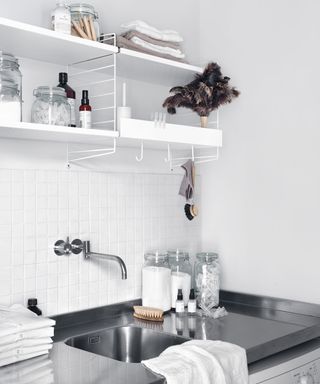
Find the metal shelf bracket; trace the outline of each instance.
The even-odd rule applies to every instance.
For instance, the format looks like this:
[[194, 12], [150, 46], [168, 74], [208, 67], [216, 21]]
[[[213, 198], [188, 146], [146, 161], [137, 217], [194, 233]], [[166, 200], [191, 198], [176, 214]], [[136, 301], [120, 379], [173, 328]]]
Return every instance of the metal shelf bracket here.
[[[97, 158], [99, 157], [111, 155], [116, 153], [116, 138], [113, 138], [113, 143], [112, 147], [91, 149], [77, 150], [72, 151], [69, 147], [69, 143], [67, 146], [67, 167], [70, 168], [72, 163], [89, 159]], [[79, 155], [84, 153], [84, 156]]]
[[191, 160], [196, 164], [205, 163], [215, 161], [219, 159], [219, 147], [215, 147], [215, 153], [212, 155], [202, 155], [196, 156], [195, 153], [195, 149], [193, 145], [191, 147], [191, 155], [187, 157], [173, 157], [172, 152], [172, 150], [170, 145], [168, 142], [167, 151], [167, 157], [165, 158], [165, 162], [169, 163], [169, 166], [170, 170], [181, 167], [186, 161]]

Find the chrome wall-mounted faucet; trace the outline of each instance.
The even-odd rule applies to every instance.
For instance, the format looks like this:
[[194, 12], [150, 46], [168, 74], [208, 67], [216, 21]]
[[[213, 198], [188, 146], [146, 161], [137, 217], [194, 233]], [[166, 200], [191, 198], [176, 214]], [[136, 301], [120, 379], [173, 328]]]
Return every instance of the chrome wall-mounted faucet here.
[[117, 262], [120, 266], [122, 279], [127, 279], [127, 269], [125, 264], [121, 257], [115, 255], [98, 253], [94, 252], [91, 252], [90, 245], [90, 241], [85, 241], [83, 242], [79, 239], [73, 240], [70, 244], [68, 236], [66, 241], [58, 240], [54, 245], [54, 251], [57, 256], [61, 256], [66, 255], [83, 253], [85, 259], [96, 258], [100, 258], [112, 260]]

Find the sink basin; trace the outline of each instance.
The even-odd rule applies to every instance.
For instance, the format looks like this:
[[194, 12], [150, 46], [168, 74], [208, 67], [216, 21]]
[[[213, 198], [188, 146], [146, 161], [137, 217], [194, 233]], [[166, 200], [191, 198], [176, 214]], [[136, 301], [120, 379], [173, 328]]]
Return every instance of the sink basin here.
[[180, 344], [188, 340], [181, 337], [134, 326], [123, 326], [102, 330], [92, 333], [75, 337], [68, 339], [65, 343], [69, 346], [81, 349], [90, 352], [117, 360], [129, 363], [139, 363], [143, 360], [156, 357], [169, 346]]

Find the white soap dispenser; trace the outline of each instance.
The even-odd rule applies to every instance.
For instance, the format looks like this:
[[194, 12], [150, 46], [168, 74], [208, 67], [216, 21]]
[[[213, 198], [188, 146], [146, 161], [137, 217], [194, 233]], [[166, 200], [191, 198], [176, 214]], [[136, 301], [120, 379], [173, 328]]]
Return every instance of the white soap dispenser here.
[[119, 131], [120, 129], [120, 122], [121, 118], [131, 118], [131, 107], [128, 107], [126, 104], [127, 92], [126, 86], [126, 82], [124, 82], [122, 86], [122, 106], [117, 108], [117, 127]]

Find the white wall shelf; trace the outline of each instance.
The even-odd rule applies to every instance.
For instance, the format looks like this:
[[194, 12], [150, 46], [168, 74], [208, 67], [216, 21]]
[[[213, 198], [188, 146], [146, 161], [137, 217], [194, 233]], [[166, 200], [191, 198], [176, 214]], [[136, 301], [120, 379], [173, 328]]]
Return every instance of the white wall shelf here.
[[16, 56], [63, 65], [66, 65], [114, 53], [118, 53], [118, 47], [88, 40], [80, 38], [75, 36], [62, 34], [48, 29], [4, 18], [0, 18], [0, 46], [1, 50], [12, 53]]
[[195, 74], [203, 72], [203, 68], [196, 66], [172, 60], [165, 59], [160, 57], [123, 48], [120, 48], [120, 53], [117, 58], [117, 67], [119, 76], [128, 77], [132, 78], [136, 80], [166, 85], [170, 87], [183, 84], [190, 82]]
[[26, 140], [30, 140], [88, 145], [104, 145], [112, 139], [117, 139], [117, 146], [122, 147], [131, 147], [138, 148], [143, 141], [145, 149], [162, 150], [166, 150], [169, 143], [172, 149], [179, 150], [190, 149], [191, 145], [197, 148], [213, 148], [222, 146], [222, 131], [218, 129], [214, 129], [174, 125], [176, 124], [166, 124], [166, 128], [155, 128], [153, 122], [133, 119], [121, 119], [120, 132], [109, 130], [86, 129], [60, 126], [28, 123], [0, 123], [0, 138]]
[[0, 123], [0, 138], [17, 139], [43, 141], [48, 141], [69, 143], [102, 145], [110, 139], [117, 138], [119, 135], [118, 131], [106, 130], [88, 129], [69, 127], [50, 125], [27, 123], [24, 122], [20, 123]]
[[219, 129], [213, 129], [196, 127], [173, 124], [166, 124], [165, 127], [156, 127], [153, 121], [149, 121], [143, 120], [122, 118], [120, 122], [120, 144], [123, 146], [136, 146], [143, 142], [145, 148], [156, 149], [167, 149], [167, 144], [171, 144], [171, 149], [190, 149], [191, 145], [197, 148], [207, 148], [222, 147], [222, 131]]

